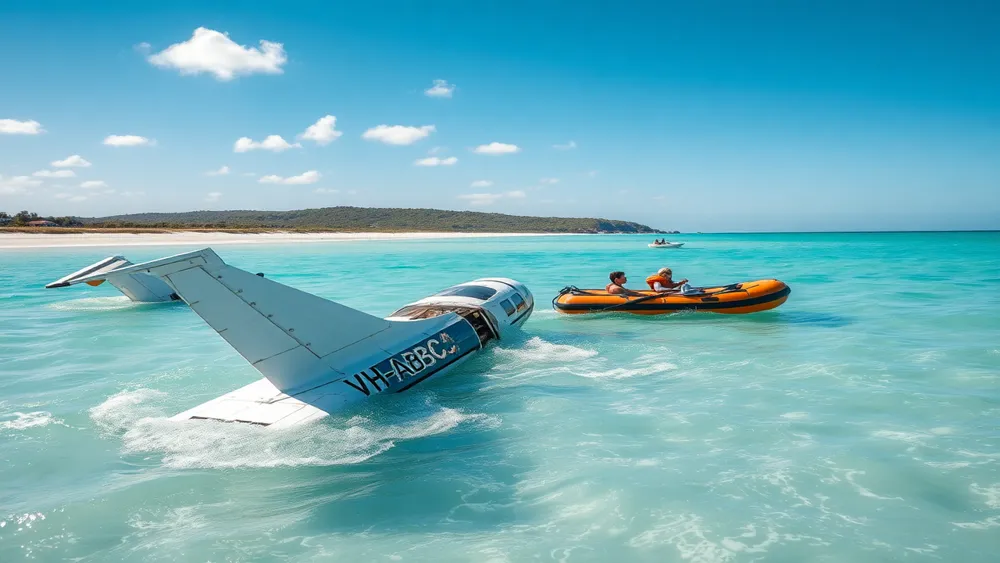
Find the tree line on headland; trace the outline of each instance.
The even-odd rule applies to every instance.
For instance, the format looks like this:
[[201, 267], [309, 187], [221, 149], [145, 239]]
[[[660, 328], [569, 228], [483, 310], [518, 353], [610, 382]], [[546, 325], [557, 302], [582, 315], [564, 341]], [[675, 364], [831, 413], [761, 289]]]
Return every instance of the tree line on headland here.
[[45, 220], [64, 227], [84, 227], [90, 229], [179, 229], [338, 231], [368, 232], [462, 232], [499, 233], [637, 233], [661, 234], [668, 233], [635, 222], [597, 218], [575, 218], [520, 216], [480, 212], [398, 208], [364, 208], [343, 206], [336, 207], [287, 211], [260, 211], [244, 210], [222, 211], [197, 211], [177, 213], [146, 213], [93, 218], [71, 217], [42, 217], [24, 210], [12, 217], [0, 211], [0, 225], [23, 227], [34, 221]]

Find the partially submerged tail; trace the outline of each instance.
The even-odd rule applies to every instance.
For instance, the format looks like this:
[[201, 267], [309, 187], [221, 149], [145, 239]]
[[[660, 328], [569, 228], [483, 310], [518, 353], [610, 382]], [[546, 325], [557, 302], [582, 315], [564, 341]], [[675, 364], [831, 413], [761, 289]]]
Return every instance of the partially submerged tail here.
[[[393, 323], [228, 265], [210, 248], [116, 269], [115, 275], [146, 275], [161, 280], [278, 389], [290, 395], [338, 373], [344, 378], [351, 374], [339, 373], [345, 358], [356, 345], [369, 349], [379, 347], [379, 334], [400, 323]], [[102, 273], [79, 277], [74, 283], [101, 279]]]
[[45, 286], [47, 288], [55, 288], [66, 287], [80, 283], [86, 283], [92, 286], [97, 286], [106, 281], [110, 283], [133, 301], [140, 302], [163, 302], [173, 300], [177, 298], [172, 289], [165, 283], [156, 277], [141, 273], [124, 273], [120, 271], [127, 268], [133, 264], [123, 256], [111, 256], [79, 270]]

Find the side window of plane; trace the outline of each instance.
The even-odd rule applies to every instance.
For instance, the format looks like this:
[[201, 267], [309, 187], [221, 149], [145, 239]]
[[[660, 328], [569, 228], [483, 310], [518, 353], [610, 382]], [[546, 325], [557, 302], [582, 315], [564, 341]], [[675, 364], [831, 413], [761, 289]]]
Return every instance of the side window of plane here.
[[516, 306], [517, 311], [521, 311], [525, 309], [527, 305], [524, 299], [517, 293], [513, 293], [510, 298]]
[[516, 309], [512, 303], [509, 300], [505, 299], [500, 302], [500, 303], [508, 315], [508, 316], [515, 315]]
[[441, 291], [436, 295], [443, 296], [456, 296], [467, 297], [484, 300], [487, 300], [496, 294], [496, 290], [488, 287], [475, 285], [465, 285], [463, 286], [457, 286]]

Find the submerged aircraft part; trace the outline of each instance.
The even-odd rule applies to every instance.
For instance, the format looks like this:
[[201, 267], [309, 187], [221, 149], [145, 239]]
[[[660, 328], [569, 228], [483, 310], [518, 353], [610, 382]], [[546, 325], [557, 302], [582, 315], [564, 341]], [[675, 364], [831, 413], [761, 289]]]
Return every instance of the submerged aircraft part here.
[[206, 419], [283, 427], [316, 419], [378, 394], [402, 392], [455, 368], [490, 342], [523, 325], [534, 309], [533, 295], [522, 283], [506, 278], [484, 278], [456, 285], [403, 307], [382, 319], [226, 264], [212, 249], [204, 249], [144, 263], [113, 268], [97, 267], [89, 274], [83, 270], [54, 283], [82, 283], [102, 279], [111, 281], [143, 276], [160, 282], [184, 302], [263, 375], [263, 379], [174, 416], [175, 420]]

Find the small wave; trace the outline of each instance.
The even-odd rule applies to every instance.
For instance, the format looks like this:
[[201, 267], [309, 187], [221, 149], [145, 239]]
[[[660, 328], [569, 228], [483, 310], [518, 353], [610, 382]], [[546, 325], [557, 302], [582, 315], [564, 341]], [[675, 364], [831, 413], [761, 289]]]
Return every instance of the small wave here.
[[933, 462], [929, 461], [924, 464], [933, 468], [950, 470], [955, 469], [963, 469], [974, 465], [970, 462]]
[[636, 548], [653, 548], [664, 545], [671, 545], [676, 549], [681, 559], [707, 563], [724, 562], [733, 559], [737, 553], [722, 543], [717, 543], [707, 538], [707, 530], [702, 527], [703, 521], [701, 517], [694, 515], [669, 516], [669, 521], [656, 524], [650, 529], [637, 535], [628, 541], [628, 546]]
[[804, 412], [789, 412], [781, 415], [780, 416], [785, 419], [792, 420], [799, 420], [804, 419], [808, 417], [808, 413]]
[[63, 421], [55, 418], [48, 412], [40, 411], [26, 413], [16, 412], [3, 416], [15, 416], [15, 419], [0, 422], [0, 428], [11, 430], [23, 430], [36, 427], [43, 427], [51, 424], [66, 425]]
[[127, 296], [100, 297], [93, 297], [76, 299], [49, 304], [48, 307], [54, 310], [61, 311], [74, 311], [91, 312], [114, 311], [147, 307], [158, 305], [153, 303], [143, 303], [131, 301]]
[[647, 354], [637, 358], [628, 366], [616, 367], [608, 369], [579, 369], [587, 367], [583, 365], [573, 366], [566, 368], [575, 375], [591, 379], [611, 379], [615, 380], [654, 375], [679, 369], [676, 364], [664, 361], [661, 355]]
[[879, 430], [872, 433], [872, 436], [885, 439], [902, 442], [913, 445], [922, 445], [924, 440], [932, 437], [932, 434], [917, 432], [908, 432], [885, 430]]
[[1000, 516], [993, 516], [978, 522], [958, 523], [952, 523], [957, 527], [965, 529], [981, 530], [985, 530], [996, 527], [1000, 527]]
[[510, 358], [519, 362], [532, 363], [546, 362], [551, 363], [563, 363], [583, 360], [594, 357], [599, 353], [595, 350], [585, 349], [570, 345], [556, 344], [546, 341], [537, 336], [529, 339], [522, 347], [515, 349], [495, 348], [494, 355]]
[[161, 399], [167, 397], [166, 393], [146, 388], [122, 391], [108, 398], [101, 404], [90, 409], [90, 415], [96, 424], [106, 432], [117, 433], [124, 432], [137, 420], [162, 413], [162, 409], [150, 403], [154, 399]]
[[985, 497], [986, 506], [992, 509], [1000, 509], [1000, 483], [996, 483], [989, 486], [980, 486], [974, 482], [970, 487], [970, 491], [978, 495]]
[[880, 500], [896, 500], [903, 501], [904, 499], [900, 497], [887, 497], [879, 495], [859, 484], [854, 479], [854, 475], [865, 475], [865, 471], [853, 470], [846, 470], [844, 476], [847, 482], [854, 487], [857, 492], [862, 496]]
[[481, 414], [467, 414], [451, 408], [440, 408], [423, 418], [402, 422], [394, 420], [374, 421], [358, 415], [344, 422], [346, 428], [335, 428], [325, 422], [283, 429], [203, 421], [173, 421], [164, 415], [163, 408], [149, 402], [165, 395], [161, 392], [145, 389], [118, 393], [91, 410], [91, 416], [100, 427], [122, 434], [124, 454], [161, 454], [166, 467], [181, 469], [196, 468], [268, 468], [286, 466], [329, 466], [361, 463], [394, 447], [396, 443], [445, 433], [464, 423], [476, 423], [494, 427], [498, 422], [496, 418]]

